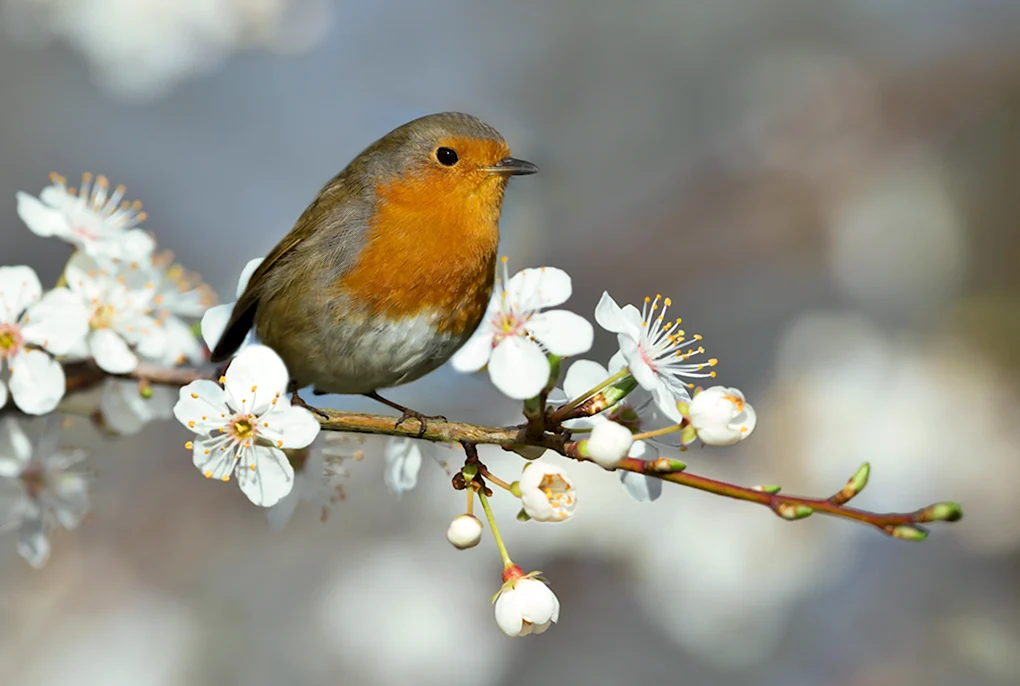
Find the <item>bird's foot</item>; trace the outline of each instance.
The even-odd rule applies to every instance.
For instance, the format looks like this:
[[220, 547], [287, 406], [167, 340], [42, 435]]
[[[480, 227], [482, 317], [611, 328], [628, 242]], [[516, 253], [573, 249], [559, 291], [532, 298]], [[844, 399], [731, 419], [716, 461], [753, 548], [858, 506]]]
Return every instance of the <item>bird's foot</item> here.
[[377, 393], [373, 391], [364, 395], [402, 412], [401, 416], [395, 423], [394, 428], [398, 428], [405, 422], [410, 419], [418, 420], [419, 426], [417, 437], [420, 438], [427, 432], [428, 421], [443, 422], [447, 422], [446, 417], [439, 415], [429, 416], [401, 405], [382, 397]]
[[307, 403], [298, 393], [298, 388], [291, 391], [291, 404], [306, 409], [315, 414], [325, 419], [330, 419], [329, 415], [325, 413], [322, 409], [313, 406]]
[[427, 430], [427, 424], [429, 421], [442, 422], [447, 422], [447, 417], [440, 415], [428, 416], [414, 410], [405, 408], [401, 416], [396, 422], [394, 428], [400, 427], [403, 423], [409, 419], [414, 419], [418, 421], [420, 425], [417, 437], [421, 438]]

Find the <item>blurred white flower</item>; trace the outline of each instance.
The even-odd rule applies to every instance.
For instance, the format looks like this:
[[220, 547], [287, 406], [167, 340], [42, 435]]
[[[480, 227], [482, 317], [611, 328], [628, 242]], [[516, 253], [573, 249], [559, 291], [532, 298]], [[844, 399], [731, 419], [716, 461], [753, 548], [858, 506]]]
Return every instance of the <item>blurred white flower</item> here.
[[173, 254], [167, 250], [153, 255], [151, 265], [158, 275], [153, 303], [159, 311], [186, 318], [199, 318], [211, 307], [215, 305], [217, 300], [215, 294], [199, 275], [187, 271], [180, 263], [175, 263]]
[[115, 260], [138, 262], [148, 260], [155, 246], [153, 239], [144, 231], [136, 227], [147, 218], [138, 200], [131, 204], [121, 203], [126, 188], [120, 185], [108, 196], [109, 183], [104, 176], [98, 176], [93, 187], [91, 174], [84, 174], [80, 194], [65, 186], [66, 178], [51, 173], [51, 185], [44, 188], [38, 198], [22, 192], [17, 193], [18, 214], [33, 233], [45, 237], [54, 236], [72, 244], [89, 255], [102, 261]]
[[50, 555], [49, 534], [58, 525], [69, 530], [76, 528], [89, 509], [88, 483], [85, 475], [68, 469], [85, 458], [83, 451], [35, 449], [19, 424], [14, 419], [5, 419], [0, 425], [0, 480], [5, 491], [15, 490], [3, 500], [0, 510], [3, 514], [0, 529], [18, 529], [18, 551], [34, 568], [42, 568]]
[[285, 394], [289, 380], [286, 368], [279, 356], [269, 348], [261, 345], [248, 347], [231, 362], [220, 385], [208, 380], [195, 381], [182, 388], [173, 412], [178, 420], [198, 435], [188, 446], [193, 452], [194, 465], [207, 477], [228, 481], [233, 470], [242, 492], [256, 505], [267, 507], [275, 504], [292, 490], [294, 478], [293, 470], [283, 448], [302, 448], [312, 443], [320, 430], [319, 421], [306, 409], [292, 406]]
[[361, 449], [353, 447], [361, 444], [350, 440], [346, 435], [335, 432], [325, 432], [327, 442], [332, 437], [347, 439], [341, 442], [332, 441], [330, 446], [325, 445], [304, 451], [304, 461], [295, 472], [294, 485], [291, 491], [278, 502], [265, 511], [270, 528], [275, 531], [282, 530], [293, 516], [299, 501], [309, 502], [318, 509], [320, 521], [326, 522], [332, 506], [345, 497], [342, 482], [350, 475], [343, 463], [347, 459], [355, 456]]
[[[610, 372], [596, 362], [588, 360], [577, 360], [570, 365], [564, 379], [563, 390], [555, 389], [550, 395], [550, 400], [556, 399], [562, 402], [578, 397], [609, 378]], [[565, 421], [563, 425], [574, 430], [593, 429], [600, 424], [611, 420], [635, 430], [640, 430], [643, 424], [642, 417], [647, 407], [654, 402], [645, 393], [646, 402], [634, 409], [627, 399], [595, 415]], [[642, 502], [655, 501], [661, 494], [662, 480], [631, 472], [620, 472], [620, 480], [627, 492], [635, 499]], [[652, 460], [657, 458], [659, 451], [653, 444], [640, 440], [632, 441], [627, 456], [637, 459]], [[619, 358], [617, 372], [625, 366]], [[658, 413], [648, 412], [654, 422]]]
[[462, 514], [454, 519], [449, 526], [446, 535], [449, 542], [458, 549], [462, 550], [472, 548], [478, 545], [481, 539], [482, 531], [482, 522], [476, 517], [469, 514]]
[[550, 521], [554, 522], [566, 520], [573, 515], [577, 500], [575, 488], [563, 469], [548, 462], [540, 461], [533, 461], [526, 464], [519, 482], [522, 505], [527, 515], [532, 519], [542, 522]]
[[332, 6], [322, 0], [6, 0], [5, 18], [18, 32], [13, 34], [53, 35], [62, 39], [88, 59], [101, 86], [124, 98], [149, 98], [164, 94], [181, 81], [207, 72], [232, 54], [250, 48], [290, 51], [306, 49], [320, 40], [329, 26]]
[[[629, 495], [639, 502], [650, 502], [658, 499], [662, 493], [662, 480], [634, 472], [622, 471], [620, 475], [621, 482]], [[657, 453], [650, 456], [639, 456], [639, 459], [656, 459]]]
[[[201, 333], [207, 347], [211, 350], [215, 348], [227, 325], [235, 305], [237, 301], [210, 307], [203, 315], [201, 321]], [[238, 280], [235, 297], [240, 298], [247, 286], [249, 280], [254, 272], [265, 258], [256, 258], [249, 261], [242, 270]], [[254, 333], [250, 331], [238, 351], [238, 353], [254, 341]]]
[[422, 462], [422, 448], [419, 441], [408, 438], [392, 438], [386, 443], [385, 454], [384, 480], [387, 487], [398, 498], [416, 486], [419, 472]]
[[627, 457], [634, 443], [633, 435], [629, 428], [609, 420], [596, 424], [592, 430], [587, 444], [590, 457], [598, 464], [605, 469], [614, 469], [623, 458]]
[[0, 360], [10, 372], [9, 383], [0, 378], [0, 408], [6, 404], [9, 392], [18, 408], [28, 414], [44, 414], [53, 410], [65, 395], [65, 377], [62, 366], [50, 355], [66, 354], [82, 343], [88, 330], [88, 310], [68, 289], [58, 288], [43, 294], [40, 282], [35, 272], [27, 266], [0, 267]]
[[553, 623], [558, 621], [560, 606], [558, 599], [545, 582], [524, 574], [518, 567], [510, 568], [519, 574], [508, 579], [495, 600], [495, 618], [500, 629], [509, 636], [514, 637], [543, 633]]
[[689, 412], [691, 424], [697, 432], [698, 438], [707, 445], [724, 446], [736, 444], [749, 436], [756, 426], [756, 414], [752, 406], [746, 402], [740, 389], [715, 386], [697, 393], [689, 405]]
[[200, 365], [206, 361], [206, 351], [191, 327], [177, 316], [164, 312], [158, 314], [157, 320], [164, 331], [165, 349], [160, 361], [164, 366], [175, 366], [187, 364]]
[[689, 400], [689, 384], [680, 379], [714, 377], [715, 373], [703, 370], [716, 365], [717, 360], [712, 358], [702, 363], [688, 363], [688, 359], [704, 353], [704, 347], [683, 349], [702, 340], [698, 333], [687, 340], [685, 332], [677, 327], [682, 321], [678, 319], [664, 324], [666, 311], [671, 304], [670, 297], [662, 300], [662, 311], [657, 314], [660, 298], [646, 298], [642, 311], [629, 304], [622, 308], [604, 291], [595, 311], [596, 322], [606, 330], [617, 334], [620, 350], [610, 362], [610, 370], [619, 369], [626, 365], [640, 386], [652, 394], [660, 410], [675, 423], [682, 422], [682, 417], [676, 405], [677, 401]]
[[452, 358], [453, 367], [460, 372], [476, 372], [487, 365], [492, 382], [502, 392], [513, 399], [526, 399], [536, 396], [548, 381], [550, 369], [546, 352], [561, 356], [577, 355], [590, 349], [593, 339], [592, 325], [581, 316], [565, 310], [541, 311], [565, 302], [572, 293], [571, 279], [567, 273], [555, 268], [544, 267], [523, 270], [508, 279], [506, 258], [503, 258], [503, 275], [497, 284], [483, 321], [472, 337]]
[[100, 397], [99, 406], [103, 424], [116, 434], [124, 436], [138, 434], [149, 422], [167, 420], [173, 417], [173, 408], [177, 395], [176, 390], [166, 386], [141, 386], [138, 381], [118, 379], [107, 379], [103, 386]]
[[80, 251], [72, 256], [65, 270], [65, 279], [70, 290], [79, 296], [89, 311], [89, 332], [82, 347], [75, 351], [77, 356], [92, 357], [100, 368], [111, 374], [125, 374], [137, 368], [140, 357], [156, 361], [162, 360], [167, 350], [166, 332], [151, 312], [156, 285], [148, 279], [149, 271], [132, 267], [122, 262], [103, 267], [92, 257]]

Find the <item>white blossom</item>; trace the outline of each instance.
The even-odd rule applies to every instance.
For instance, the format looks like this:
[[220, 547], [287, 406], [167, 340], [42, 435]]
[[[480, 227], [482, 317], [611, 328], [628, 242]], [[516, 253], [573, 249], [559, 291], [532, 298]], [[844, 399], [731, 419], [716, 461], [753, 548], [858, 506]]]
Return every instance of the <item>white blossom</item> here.
[[300, 502], [308, 502], [318, 510], [320, 521], [326, 522], [333, 505], [345, 497], [342, 482], [350, 475], [344, 463], [349, 459], [360, 460], [363, 456], [364, 438], [360, 435], [335, 432], [324, 432], [324, 439], [321, 446], [304, 451], [304, 461], [295, 472], [293, 489], [277, 503], [265, 510], [270, 529], [277, 531], [282, 530], [290, 520]]
[[138, 201], [132, 203], [122, 202], [126, 187], [118, 186], [110, 193], [107, 179], [100, 175], [93, 186], [91, 174], [84, 174], [79, 192], [67, 187], [65, 178], [56, 174], [50, 174], [51, 184], [43, 189], [38, 198], [22, 192], [17, 193], [18, 214], [33, 233], [46, 237], [53, 236], [70, 243], [92, 257], [102, 260], [120, 260], [128, 262], [139, 262], [148, 260], [155, 246], [153, 239], [144, 231], [136, 227], [147, 218]]
[[469, 514], [462, 514], [454, 519], [449, 526], [446, 535], [449, 542], [458, 549], [462, 550], [472, 548], [478, 545], [481, 539], [482, 531], [482, 522], [476, 517]]
[[89, 509], [88, 482], [84, 474], [69, 469], [85, 458], [84, 452], [74, 450], [50, 450], [40, 447], [34, 449], [30, 441], [17, 421], [6, 418], [0, 425], [0, 486], [4, 497], [0, 509], [3, 514], [0, 529], [18, 530], [18, 551], [34, 568], [40, 568], [47, 562], [50, 552], [49, 533], [58, 526], [70, 530], [76, 528]]
[[91, 356], [100, 368], [111, 374], [126, 374], [137, 368], [140, 358], [161, 362], [167, 351], [167, 335], [160, 321], [152, 315], [152, 310], [155, 287], [147, 270], [120, 263], [103, 266], [84, 252], [77, 252], [69, 261], [65, 270], [66, 282], [71, 291], [78, 295], [89, 310], [89, 331], [83, 347], [76, 354], [87, 357]]
[[[210, 307], [201, 318], [201, 330], [202, 336], [209, 350], [214, 350], [228, 323], [237, 301]], [[249, 280], [254, 272], [265, 258], [257, 258], [249, 261], [241, 271], [236, 288], [236, 298], [240, 298], [247, 286]], [[254, 341], [253, 333], [249, 332], [239, 349], [238, 353]]]
[[[704, 353], [704, 347], [688, 347], [699, 342], [702, 337], [697, 333], [688, 338], [683, 330], [678, 328], [681, 320], [665, 322], [665, 313], [672, 303], [669, 298], [646, 298], [642, 311], [629, 304], [621, 308], [608, 293], [604, 292], [596, 308], [595, 317], [600, 326], [617, 335], [620, 350], [610, 362], [610, 370], [627, 366], [639, 385], [652, 394], [661, 411], [674, 422], [681, 423], [682, 417], [676, 405], [677, 401], [689, 400], [689, 384], [681, 379], [714, 377], [714, 372], [704, 370], [717, 364], [714, 357], [702, 363], [689, 363], [690, 359]], [[660, 300], [663, 307], [659, 312]]]
[[558, 599], [545, 582], [528, 575], [510, 579], [504, 585], [495, 601], [495, 616], [499, 628], [509, 636], [515, 637], [542, 633], [548, 629], [550, 624], [558, 621], [560, 605]]
[[716, 386], [697, 392], [689, 406], [689, 412], [691, 424], [697, 432], [698, 438], [707, 445], [726, 446], [740, 442], [749, 436], [756, 426], [756, 413], [752, 406], [746, 402], [744, 396], [739, 389]]
[[563, 356], [577, 355], [588, 350], [593, 342], [593, 330], [591, 324], [581, 316], [565, 310], [543, 310], [564, 303], [572, 293], [571, 279], [565, 271], [549, 267], [522, 270], [509, 279], [504, 257], [502, 278], [498, 281], [482, 323], [468, 342], [453, 356], [452, 364], [460, 372], [476, 372], [487, 365], [491, 380], [501, 392], [514, 399], [526, 399], [536, 396], [548, 381], [550, 370], [547, 353]]
[[207, 477], [227, 481], [233, 471], [242, 491], [256, 505], [267, 507], [275, 504], [292, 490], [294, 478], [293, 469], [283, 449], [302, 448], [311, 444], [320, 431], [320, 424], [308, 409], [292, 406], [285, 394], [289, 381], [287, 370], [279, 356], [267, 346], [255, 345], [248, 348], [233, 360], [219, 384], [206, 380], [194, 381], [182, 388], [173, 412], [178, 420], [198, 435], [186, 446], [193, 451], [194, 465]]
[[153, 301], [155, 307], [160, 311], [186, 318], [201, 318], [208, 309], [216, 304], [216, 297], [213, 291], [202, 279], [199, 275], [188, 271], [180, 263], [175, 263], [173, 254], [166, 250], [152, 256], [152, 268], [157, 273], [156, 290]]
[[526, 464], [519, 482], [520, 496], [525, 513], [532, 519], [543, 522], [552, 522], [563, 521], [573, 515], [577, 501], [576, 490], [564, 470], [552, 463], [536, 460]]
[[605, 469], [613, 469], [627, 456], [634, 443], [633, 435], [629, 428], [612, 421], [599, 422], [593, 429], [587, 443], [590, 458]]
[[400, 437], [391, 439], [386, 443], [385, 454], [384, 478], [387, 488], [398, 498], [416, 486], [419, 472], [422, 462], [422, 449], [419, 441], [413, 439]]
[[[19, 409], [28, 414], [44, 414], [53, 410], [64, 396], [66, 383], [63, 368], [52, 356], [65, 354], [82, 344], [88, 329], [88, 310], [67, 288], [57, 288], [43, 295], [40, 282], [35, 272], [27, 266], [0, 267], [0, 378], [0, 407], [5, 406], [9, 393]], [[3, 368], [9, 369], [9, 382], [3, 379]]]

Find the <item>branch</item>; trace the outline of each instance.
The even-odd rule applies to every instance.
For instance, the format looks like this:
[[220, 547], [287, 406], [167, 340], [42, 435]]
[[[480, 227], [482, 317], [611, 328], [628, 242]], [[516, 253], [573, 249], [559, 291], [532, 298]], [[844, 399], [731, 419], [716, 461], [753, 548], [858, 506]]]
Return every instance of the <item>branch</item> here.
[[[953, 522], [962, 518], [962, 508], [955, 502], [937, 503], [912, 512], [900, 513], [877, 513], [850, 507], [845, 504], [864, 489], [870, 473], [870, 465], [864, 464], [839, 492], [827, 498], [815, 498], [781, 494], [778, 486], [745, 487], [688, 473], [683, 461], [666, 458], [647, 460], [626, 458], [618, 465], [619, 469], [660, 479], [717, 495], [763, 505], [782, 518], [791, 521], [805, 518], [815, 513], [841, 518], [873, 526], [889, 536], [909, 540], [923, 540], [929, 533], [919, 525], [938, 521]], [[320, 423], [323, 430], [414, 438], [436, 442], [458, 443], [472, 447], [482, 444], [499, 445], [509, 450], [511, 446], [527, 446], [544, 448], [581, 462], [594, 461], [580, 455], [566, 434], [547, 431], [536, 432], [534, 421], [514, 426], [492, 427], [460, 422], [429, 420], [423, 434], [415, 421], [397, 425], [393, 416], [322, 409]], [[142, 365], [134, 372], [123, 377], [153, 384], [179, 387], [198, 379], [213, 379], [216, 372], [210, 369], [188, 368], [170, 368]], [[66, 367], [67, 391], [81, 391], [99, 384], [109, 376], [90, 363], [74, 363]]]

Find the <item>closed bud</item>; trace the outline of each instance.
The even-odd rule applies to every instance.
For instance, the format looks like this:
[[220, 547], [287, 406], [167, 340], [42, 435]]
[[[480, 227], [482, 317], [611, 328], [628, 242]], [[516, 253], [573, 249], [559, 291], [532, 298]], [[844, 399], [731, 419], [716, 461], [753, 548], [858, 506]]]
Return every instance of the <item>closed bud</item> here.
[[469, 514], [463, 514], [454, 519], [451, 523], [446, 534], [449, 542], [455, 547], [461, 550], [472, 548], [476, 546], [480, 542], [482, 531], [482, 524], [479, 519]]

